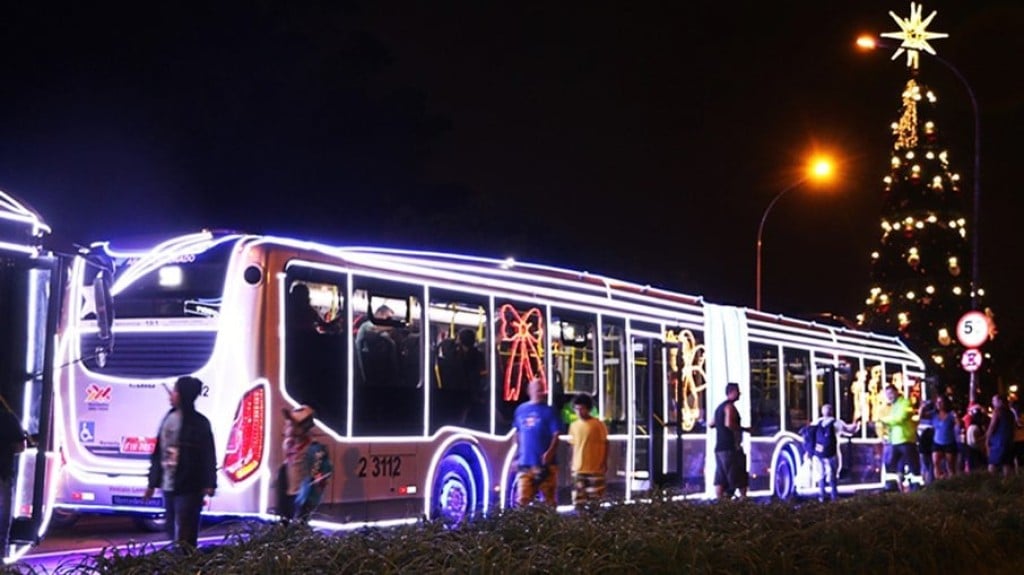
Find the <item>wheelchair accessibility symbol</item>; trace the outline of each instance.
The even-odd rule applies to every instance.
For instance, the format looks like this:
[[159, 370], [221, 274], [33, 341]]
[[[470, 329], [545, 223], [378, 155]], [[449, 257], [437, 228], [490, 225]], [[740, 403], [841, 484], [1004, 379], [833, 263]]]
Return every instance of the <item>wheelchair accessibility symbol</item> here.
[[82, 443], [91, 443], [95, 441], [95, 421], [82, 421], [80, 425], [79, 434], [79, 438]]

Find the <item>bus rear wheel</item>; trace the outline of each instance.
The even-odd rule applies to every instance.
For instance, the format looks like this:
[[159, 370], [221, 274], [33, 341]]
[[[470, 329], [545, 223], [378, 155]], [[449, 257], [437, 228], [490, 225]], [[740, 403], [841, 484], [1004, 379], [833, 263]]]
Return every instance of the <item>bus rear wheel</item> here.
[[166, 521], [164, 515], [154, 515], [150, 516], [138, 516], [133, 519], [136, 526], [140, 531], [155, 533], [165, 531], [166, 525]]

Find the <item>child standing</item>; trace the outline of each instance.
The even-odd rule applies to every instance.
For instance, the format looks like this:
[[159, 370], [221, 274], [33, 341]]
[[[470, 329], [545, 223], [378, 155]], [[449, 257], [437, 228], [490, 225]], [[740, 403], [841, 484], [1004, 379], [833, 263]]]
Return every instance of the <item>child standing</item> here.
[[591, 396], [585, 393], [580, 393], [573, 399], [573, 406], [578, 417], [569, 427], [570, 442], [573, 446], [572, 468], [573, 476], [573, 486], [572, 497], [574, 505], [579, 509], [583, 508], [588, 502], [600, 500], [604, 495], [606, 487], [607, 456], [608, 450], [607, 429], [602, 421], [592, 416], [593, 402]]
[[302, 405], [290, 410], [286, 408], [282, 410], [286, 419], [283, 446], [285, 458], [279, 478], [280, 507], [279, 514], [286, 519], [291, 518], [307, 520], [320, 502], [327, 479], [331, 474], [333, 468], [325, 446], [313, 440], [311, 434], [314, 421], [314, 410], [308, 406]]

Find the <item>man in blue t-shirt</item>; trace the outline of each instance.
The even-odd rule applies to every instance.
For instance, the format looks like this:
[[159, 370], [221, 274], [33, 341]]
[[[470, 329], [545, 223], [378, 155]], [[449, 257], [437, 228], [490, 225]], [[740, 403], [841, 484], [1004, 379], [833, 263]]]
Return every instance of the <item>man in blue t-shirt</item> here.
[[544, 382], [539, 379], [534, 379], [529, 382], [528, 389], [530, 401], [522, 404], [515, 411], [513, 425], [517, 432], [518, 449], [517, 502], [518, 506], [524, 506], [533, 501], [539, 491], [542, 495], [544, 504], [551, 507], [556, 507], [557, 466], [556, 457], [560, 424], [555, 410], [544, 401], [547, 395]]

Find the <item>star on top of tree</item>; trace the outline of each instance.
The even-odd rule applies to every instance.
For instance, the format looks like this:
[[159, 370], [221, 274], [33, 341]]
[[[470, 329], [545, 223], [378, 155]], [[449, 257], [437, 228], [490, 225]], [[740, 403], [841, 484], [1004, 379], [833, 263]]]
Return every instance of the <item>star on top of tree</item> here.
[[923, 50], [933, 55], [937, 54], [927, 41], [932, 39], [947, 38], [948, 34], [928, 31], [927, 27], [938, 12], [934, 10], [926, 19], [922, 20], [923, 5], [911, 2], [911, 15], [907, 18], [902, 18], [890, 10], [889, 14], [902, 29], [898, 32], [881, 33], [882, 37], [903, 40], [892, 59], [898, 58], [902, 53], [907, 52], [907, 66], [916, 70], [918, 66], [919, 51]]

